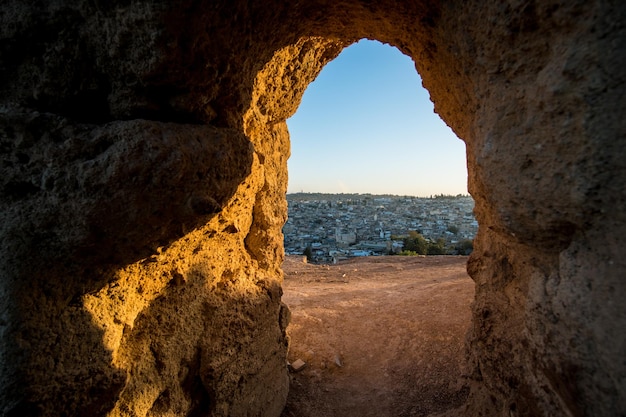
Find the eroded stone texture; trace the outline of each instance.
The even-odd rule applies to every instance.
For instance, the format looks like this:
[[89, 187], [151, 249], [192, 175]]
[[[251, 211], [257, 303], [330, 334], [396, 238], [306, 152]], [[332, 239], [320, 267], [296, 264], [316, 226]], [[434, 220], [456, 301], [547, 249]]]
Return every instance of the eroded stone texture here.
[[[624, 162], [624, 122], [614, 118], [623, 93], [624, 55], [615, 48], [623, 48], [624, 26], [624, 8], [600, 3], [575, 3], [547, 4], [541, 2], [509, 7], [488, 6], [482, 11], [498, 24], [468, 28], [465, 36], [475, 44], [472, 73], [473, 87], [481, 107], [476, 113], [468, 149], [470, 189], [477, 202], [476, 215], [481, 225], [476, 250], [467, 268], [478, 286], [474, 309], [474, 326], [470, 341], [470, 357], [474, 365], [471, 410], [487, 415], [495, 413], [517, 415], [620, 415], [626, 410], [623, 352], [625, 311], [618, 300], [626, 295], [622, 278], [626, 267], [619, 248], [624, 239]], [[471, 22], [472, 14], [468, 11], [460, 22]]]
[[467, 144], [470, 188], [481, 227], [468, 268], [477, 285], [468, 349], [472, 388], [466, 414], [489, 416], [610, 416], [626, 414], [625, 313], [624, 256], [626, 185], [623, 103], [626, 60], [625, 7], [616, 2], [352, 1], [263, 2], [223, 1], [46, 2], [43, 6], [8, 0], [0, 5], [0, 145], [1, 159], [0, 284], [0, 409], [3, 415], [142, 416], [279, 416], [287, 391], [285, 328], [290, 314], [280, 301], [282, 242], [289, 142], [285, 119], [295, 112], [305, 88], [343, 47], [363, 37], [390, 43], [413, 58], [439, 114]]

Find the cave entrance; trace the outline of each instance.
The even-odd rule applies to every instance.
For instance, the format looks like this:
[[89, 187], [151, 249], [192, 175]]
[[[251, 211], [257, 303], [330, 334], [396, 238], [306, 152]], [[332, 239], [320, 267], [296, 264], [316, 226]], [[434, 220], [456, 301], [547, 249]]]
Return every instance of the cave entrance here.
[[[290, 216], [284, 229], [287, 258], [282, 267], [285, 273], [283, 300], [293, 312], [288, 332], [290, 337], [291, 388], [283, 417], [335, 415], [353, 416], [424, 415], [461, 407], [469, 391], [462, 379], [464, 338], [471, 321], [469, 306], [474, 294], [473, 283], [466, 272], [466, 257], [453, 256], [377, 256], [402, 252], [402, 236], [419, 229], [432, 243], [444, 241], [447, 251], [454, 252], [459, 241], [473, 237], [475, 220], [465, 218], [474, 205], [470, 197], [435, 198], [431, 196], [466, 194], [465, 146], [436, 115], [410, 58], [393, 48], [374, 41], [362, 41], [346, 48], [337, 58], [329, 63], [307, 90], [297, 113], [288, 122], [291, 139], [290, 179], [287, 198]], [[426, 198], [406, 197], [415, 194]]]

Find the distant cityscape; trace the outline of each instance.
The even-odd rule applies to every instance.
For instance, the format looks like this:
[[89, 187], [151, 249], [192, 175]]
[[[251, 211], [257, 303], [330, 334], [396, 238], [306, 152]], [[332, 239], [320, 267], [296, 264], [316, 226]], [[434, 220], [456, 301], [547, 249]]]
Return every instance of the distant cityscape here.
[[469, 254], [467, 249], [477, 232], [478, 224], [473, 214], [474, 201], [469, 195], [450, 196], [442, 195], [425, 198], [406, 196], [355, 194], [296, 193], [287, 195], [288, 207], [288, 219], [283, 229], [285, 250], [288, 255], [306, 255], [312, 263], [333, 263], [350, 257], [401, 254], [413, 254], [404, 249], [405, 239], [411, 234], [419, 233], [429, 242], [437, 242], [444, 247], [447, 254]]

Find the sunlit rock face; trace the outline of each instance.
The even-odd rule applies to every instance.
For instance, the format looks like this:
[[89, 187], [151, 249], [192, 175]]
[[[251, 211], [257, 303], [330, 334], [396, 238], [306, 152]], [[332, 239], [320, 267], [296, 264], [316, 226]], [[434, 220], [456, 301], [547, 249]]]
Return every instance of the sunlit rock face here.
[[626, 127], [622, 114], [626, 63], [625, 6], [597, 2], [397, 1], [275, 2], [222, 1], [202, 2], [50, 2], [37, 6], [10, 0], [0, 4], [0, 138], [1, 166], [0, 272], [0, 414], [10, 416], [279, 416], [288, 391], [285, 330], [289, 314], [281, 304], [282, 225], [286, 216], [288, 137], [285, 119], [295, 112], [306, 86], [347, 44], [364, 37], [390, 43], [413, 58], [439, 114], [467, 144], [470, 191], [475, 199], [480, 228], [468, 269], [476, 283], [473, 324], [467, 341], [471, 392], [466, 415], [499, 416], [613, 416], [626, 413], [625, 259]]

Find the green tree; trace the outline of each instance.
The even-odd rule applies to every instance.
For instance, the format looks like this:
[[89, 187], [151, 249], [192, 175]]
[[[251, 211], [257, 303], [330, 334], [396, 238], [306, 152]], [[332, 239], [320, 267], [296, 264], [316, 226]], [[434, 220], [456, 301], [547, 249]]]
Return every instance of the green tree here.
[[457, 234], [459, 232], [459, 228], [455, 225], [449, 225], [447, 229], [448, 231], [454, 234]]
[[461, 255], [468, 255], [472, 253], [473, 249], [473, 240], [468, 239], [464, 239], [456, 244], [455, 247], [456, 252]]
[[303, 252], [303, 255], [305, 255], [307, 259], [307, 261], [311, 261], [312, 259], [312, 250], [311, 246], [307, 246]]
[[439, 238], [436, 242], [428, 242], [427, 250], [427, 254], [430, 255], [443, 255], [447, 253], [445, 241], [443, 238]]
[[428, 248], [428, 243], [426, 239], [422, 235], [416, 231], [410, 231], [409, 236], [403, 239], [403, 251], [416, 252], [417, 254], [426, 255]]

